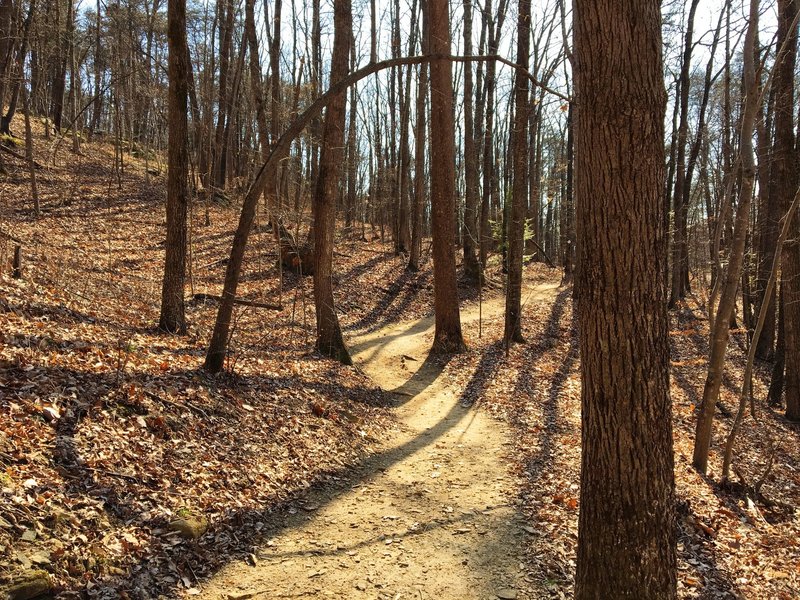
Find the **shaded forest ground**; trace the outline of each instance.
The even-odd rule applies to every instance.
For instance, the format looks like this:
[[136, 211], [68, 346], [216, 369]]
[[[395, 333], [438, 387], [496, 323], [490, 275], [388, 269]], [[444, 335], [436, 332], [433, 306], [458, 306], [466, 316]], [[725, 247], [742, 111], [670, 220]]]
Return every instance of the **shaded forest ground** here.
[[[43, 216], [32, 219], [27, 175], [22, 163], [6, 155], [8, 176], [0, 176], [0, 229], [23, 241], [24, 279], [10, 279], [11, 240], [0, 239], [0, 573], [3, 583], [28, 567], [50, 571], [64, 596], [137, 597], [173, 596], [198, 591], [206, 578], [235, 557], [246, 559], [268, 540], [263, 530], [270, 515], [308, 512], [307, 490], [356, 484], [357, 472], [348, 468], [368, 459], [397, 429], [390, 397], [359, 370], [320, 360], [310, 351], [314, 335], [310, 282], [287, 274], [280, 293], [271, 237], [263, 219], [251, 242], [239, 295], [255, 301], [284, 303], [280, 313], [239, 306], [228, 373], [211, 379], [198, 370], [216, 311], [214, 303], [193, 302], [189, 308], [190, 333], [184, 338], [155, 333], [163, 254], [163, 175], [146, 179], [143, 162], [127, 157], [119, 189], [110, 145], [85, 145], [83, 157], [69, 154], [66, 141], [55, 151], [56, 165], [39, 171]], [[793, 598], [800, 587], [800, 522], [792, 508], [800, 503], [799, 430], [760, 404], [758, 426], [748, 417], [736, 464], [750, 487], [762, 476], [772, 450], [775, 464], [760, 491], [774, 503], [770, 507], [741, 485], [723, 491], [716, 484], [721, 456], [712, 456], [712, 479], [703, 480], [689, 467], [695, 411], [704, 381], [707, 327], [697, 303], [689, 303], [674, 315], [671, 329], [677, 477], [680, 515], [680, 585], [682, 597]], [[530, 343], [505, 352], [499, 343], [502, 321], [487, 321], [481, 338], [468, 338], [470, 351], [449, 361], [441, 376], [463, 390], [464, 401], [509, 423], [514, 447], [508, 467], [523, 482], [518, 496], [509, 498], [528, 519], [524, 577], [553, 597], [570, 597], [576, 544], [580, 450], [580, 394], [579, 361], [569, 288], [548, 303], [525, 307], [523, 330]], [[338, 306], [347, 337], [431, 313], [432, 287], [430, 268], [411, 276], [386, 245], [346, 237], [338, 240], [335, 271]], [[209, 227], [201, 204], [192, 213], [192, 293], [218, 293], [237, 211], [211, 205]], [[736, 333], [722, 403], [732, 409], [743, 362], [742, 333]], [[185, 539], [173, 524], [181, 519], [209, 526], [200, 539]], [[558, 282], [558, 273], [532, 265], [525, 280]], [[732, 418], [721, 416], [714, 448], [718, 450]], [[38, 136], [37, 157], [44, 164], [51, 148]], [[767, 370], [759, 370], [756, 397], [764, 398]], [[475, 302], [475, 293], [463, 290], [464, 301]]]

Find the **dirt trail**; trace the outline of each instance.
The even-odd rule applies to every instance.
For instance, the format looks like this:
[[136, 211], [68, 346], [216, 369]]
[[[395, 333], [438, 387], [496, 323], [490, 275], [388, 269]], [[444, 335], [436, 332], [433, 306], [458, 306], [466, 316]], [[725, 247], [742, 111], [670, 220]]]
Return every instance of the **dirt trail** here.
[[[505, 456], [511, 447], [503, 426], [480, 411], [460, 405], [461, 389], [440, 378], [441, 366], [424, 360], [433, 338], [433, 318], [413, 322], [393, 325], [349, 340], [355, 361], [382, 387], [398, 394], [397, 416], [405, 426], [402, 432], [387, 442], [385, 449], [357, 469], [350, 484], [339, 489], [315, 492], [298, 512], [277, 517], [266, 545], [258, 551], [255, 566], [241, 562], [230, 564], [204, 586], [201, 598], [235, 600], [276, 598], [457, 599], [530, 598], [519, 570], [524, 540], [523, 522], [513, 507], [514, 482], [507, 474]], [[478, 308], [472, 305], [461, 312], [466, 338], [477, 338]], [[523, 301], [530, 303], [556, 294], [556, 285], [543, 285], [524, 290]], [[483, 320], [502, 319], [504, 302], [500, 297], [483, 304]]]

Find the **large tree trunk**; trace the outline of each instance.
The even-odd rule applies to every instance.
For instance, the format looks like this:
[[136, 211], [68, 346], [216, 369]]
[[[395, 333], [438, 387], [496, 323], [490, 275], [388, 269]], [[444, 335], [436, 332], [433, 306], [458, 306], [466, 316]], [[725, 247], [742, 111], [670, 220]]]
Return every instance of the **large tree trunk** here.
[[[342, 92], [333, 97], [327, 108], [323, 132], [318, 177], [313, 200], [315, 241], [314, 264], [314, 294], [316, 310], [317, 332], [316, 348], [320, 353], [348, 364], [353, 364], [343, 339], [334, 304], [332, 274], [332, 266], [337, 192], [341, 167], [344, 161], [344, 144], [346, 113], [345, 108], [346, 94]], [[334, 43], [330, 79], [332, 85], [348, 75], [350, 47], [352, 36], [352, 17], [350, 0], [337, 0], [334, 9]]]
[[665, 93], [663, 84], [660, 1], [656, 0], [576, 0], [574, 16], [575, 128], [575, 177], [578, 208], [578, 244], [582, 249], [578, 303], [582, 388], [582, 458], [576, 598], [676, 598], [676, 572], [673, 461], [666, 292], [662, 276], [666, 259], [666, 234], [663, 222], [664, 140]]
[[[513, 175], [511, 209], [511, 220], [509, 229], [508, 278], [506, 293], [504, 340], [507, 347], [512, 341], [524, 342], [521, 329], [521, 298], [525, 219], [527, 208], [528, 178], [528, 125], [529, 87], [527, 77], [518, 71], [515, 75], [513, 135]], [[517, 31], [517, 64], [524, 69], [528, 69], [530, 49], [531, 11], [531, 0], [519, 0]]]
[[[796, 17], [800, 8], [797, 0], [779, 0], [779, 24], [778, 47], [785, 43], [785, 50], [776, 72], [775, 141], [773, 156], [777, 162], [775, 176], [782, 184], [774, 191], [779, 195], [777, 200], [784, 215], [791, 203], [798, 181], [798, 159], [794, 136], [792, 112], [794, 105], [794, 75], [798, 37]], [[786, 418], [793, 421], [800, 421], [800, 237], [800, 216], [795, 215], [790, 230], [794, 234], [789, 236], [782, 253], [782, 277], [784, 333], [784, 387], [786, 402]]]
[[184, 298], [184, 288], [186, 264], [188, 186], [188, 71], [190, 67], [186, 60], [188, 53], [186, 30], [186, 0], [168, 0], [168, 41], [169, 49], [168, 66], [169, 78], [168, 133], [169, 137], [166, 216], [167, 222], [165, 267], [163, 283], [159, 327], [167, 332], [186, 333]]
[[[462, 351], [465, 347], [461, 330], [454, 248], [456, 243], [455, 198], [455, 129], [453, 112], [454, 98], [452, 83], [452, 63], [448, 60], [433, 60], [430, 66], [431, 120], [431, 155], [436, 157], [437, 165], [431, 174], [431, 193], [433, 240], [435, 330], [432, 353], [449, 353]], [[430, 53], [450, 55], [450, 35], [449, 4], [447, 0], [429, 0], [427, 13]]]

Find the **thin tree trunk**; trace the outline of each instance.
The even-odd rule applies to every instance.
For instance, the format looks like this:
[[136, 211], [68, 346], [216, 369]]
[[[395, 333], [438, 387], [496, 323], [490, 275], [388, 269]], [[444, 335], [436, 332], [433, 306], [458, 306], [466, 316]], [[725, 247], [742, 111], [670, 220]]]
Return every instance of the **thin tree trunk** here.
[[[464, 235], [463, 245], [464, 261], [464, 280], [472, 285], [478, 284], [482, 275], [480, 263], [477, 256], [478, 238], [478, 215], [477, 211], [479, 187], [478, 159], [475, 135], [473, 98], [474, 94], [473, 71], [471, 64], [464, 64], [464, 154], [465, 188]], [[464, 54], [468, 56], [473, 53], [472, 44], [473, 29], [472, 24], [472, 0], [463, 0], [464, 22]]]
[[[0, 121], [0, 133], [4, 134], [11, 135], [10, 124], [15, 114], [19, 96], [23, 86], [24, 79], [24, 68], [25, 58], [28, 51], [30, 31], [33, 19], [36, 4], [35, 0], [31, 0], [28, 13], [23, 26], [22, 40], [19, 48], [17, 52], [16, 78], [9, 103], [8, 109]], [[2, 104], [2, 96], [0, 96], [0, 104]]]
[[688, 230], [687, 225], [688, 199], [684, 194], [684, 189], [686, 178], [686, 149], [688, 134], [690, 79], [690, 71], [693, 46], [693, 34], [694, 20], [699, 0], [692, 0], [689, 10], [685, 36], [683, 56], [679, 83], [680, 97], [680, 118], [677, 136], [677, 149], [675, 191], [673, 195], [674, 209], [674, 239], [672, 249], [672, 282], [670, 298], [670, 307], [674, 306], [685, 297], [686, 288], [685, 283], [685, 272], [689, 268], [686, 263]]
[[[414, 184], [411, 232], [412, 236], [408, 270], [414, 272], [418, 271], [420, 267], [422, 238], [423, 234], [422, 212], [425, 200], [425, 172], [426, 168], [425, 151], [427, 137], [426, 132], [426, 102], [428, 83], [428, 64], [421, 64], [419, 70], [416, 104]], [[428, 19], [424, 18], [422, 27], [421, 42], [422, 54], [428, 52]], [[425, 0], [420, 0], [421, 13], [425, 14], [427, 9]]]
[[708, 456], [711, 443], [714, 415], [723, 373], [730, 328], [730, 322], [734, 309], [741, 271], [749, 221], [755, 174], [752, 137], [760, 101], [754, 61], [754, 51], [758, 29], [758, 0], [751, 0], [749, 22], [745, 38], [744, 59], [744, 79], [745, 101], [741, 120], [740, 143], [741, 184], [730, 254], [722, 290], [713, 325], [708, 372], [698, 419], [693, 456], [693, 465], [704, 475], [707, 471]]
[[26, 158], [28, 163], [28, 167], [31, 180], [31, 192], [34, 205], [34, 213], [37, 218], [41, 215], [40, 204], [36, 176], [36, 169], [33, 150], [33, 140], [31, 127], [30, 110], [30, 102], [26, 93], [24, 100], [24, 108], [26, 151]]

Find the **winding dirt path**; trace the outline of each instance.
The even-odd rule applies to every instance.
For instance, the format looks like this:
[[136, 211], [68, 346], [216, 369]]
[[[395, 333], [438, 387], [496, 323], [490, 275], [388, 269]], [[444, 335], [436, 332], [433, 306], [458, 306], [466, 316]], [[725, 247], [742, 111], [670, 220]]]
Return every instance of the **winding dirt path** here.
[[[427, 599], [482, 599], [530, 597], [520, 571], [525, 524], [513, 508], [514, 483], [507, 473], [505, 456], [511, 447], [503, 426], [478, 410], [460, 405], [461, 389], [440, 377], [442, 366], [424, 359], [433, 337], [433, 318], [395, 325], [350, 339], [355, 361], [384, 389], [393, 391], [398, 397], [397, 415], [404, 429], [386, 444], [385, 449], [357, 468], [349, 485], [340, 489], [314, 492], [297, 514], [278, 517], [282, 522], [270, 524], [275, 533], [257, 554], [256, 564], [232, 563], [205, 585], [201, 598], [233, 600], [280, 598]], [[466, 338], [477, 337], [478, 307], [471, 306], [461, 312]], [[523, 300], [530, 304], [557, 293], [554, 284], [525, 289]], [[483, 320], [502, 319], [504, 302], [501, 297], [483, 303]]]

